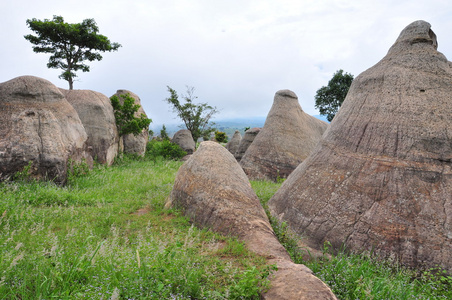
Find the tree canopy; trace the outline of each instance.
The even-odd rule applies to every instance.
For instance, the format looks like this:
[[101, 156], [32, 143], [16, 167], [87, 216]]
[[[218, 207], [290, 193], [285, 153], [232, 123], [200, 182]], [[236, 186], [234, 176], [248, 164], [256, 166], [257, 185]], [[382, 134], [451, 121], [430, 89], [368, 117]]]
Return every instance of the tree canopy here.
[[37, 53], [52, 53], [47, 64], [47, 68], [62, 69], [63, 71], [59, 77], [69, 82], [69, 89], [73, 90], [73, 82], [76, 75], [75, 71], [89, 72], [90, 67], [83, 62], [86, 61], [103, 60], [99, 52], [107, 52], [115, 51], [122, 46], [118, 43], [111, 43], [107, 37], [98, 33], [99, 29], [94, 19], [86, 19], [81, 23], [72, 24], [64, 22], [63, 16], [53, 16], [53, 20], [46, 19], [42, 20], [32, 19], [28, 19], [26, 22], [28, 26], [36, 35], [29, 34], [23, 37], [33, 44], [33, 51]]
[[346, 73], [341, 69], [335, 72], [330, 82], [329, 81], [327, 86], [324, 86], [317, 90], [315, 97], [315, 106], [319, 111], [321, 115], [327, 116], [328, 121], [332, 121], [335, 115], [344, 101], [349, 89], [354, 78], [352, 74]]
[[198, 98], [194, 94], [194, 87], [187, 87], [187, 95], [182, 95], [182, 97], [185, 101], [185, 103], [180, 103], [178, 95], [176, 91], [168, 86], [167, 87], [170, 93], [170, 97], [164, 100], [172, 106], [173, 110], [184, 123], [187, 129], [191, 131], [195, 144], [199, 138], [211, 132], [215, 131], [213, 122], [209, 122], [214, 114], [218, 113], [217, 108], [204, 103], [195, 104], [194, 100]]
[[139, 104], [135, 104], [135, 99], [128, 94], [123, 94], [119, 96], [121, 96], [122, 102], [117, 95], [112, 96], [110, 100], [114, 110], [114, 115], [116, 120], [116, 124], [120, 135], [121, 136], [128, 134], [134, 134], [135, 136], [141, 133], [143, 129], [147, 129], [152, 121], [143, 114], [138, 117], [134, 116], [141, 106]]

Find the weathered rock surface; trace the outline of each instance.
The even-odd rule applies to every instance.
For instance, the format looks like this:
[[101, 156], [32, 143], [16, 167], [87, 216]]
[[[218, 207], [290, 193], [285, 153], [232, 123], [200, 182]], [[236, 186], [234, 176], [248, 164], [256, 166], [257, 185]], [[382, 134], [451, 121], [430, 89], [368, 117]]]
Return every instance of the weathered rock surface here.
[[276, 181], [278, 177], [285, 178], [304, 160], [308, 157], [321, 138], [323, 133], [328, 127], [327, 123], [309, 115], [304, 112], [299, 104], [296, 94], [289, 90], [281, 90], [275, 93], [273, 105], [266, 119], [264, 126], [249, 147], [240, 161], [240, 164], [250, 179], [259, 180], [271, 180]]
[[258, 134], [260, 132], [261, 128], [255, 127], [247, 130], [244, 135], [240, 142], [239, 146], [234, 155], [237, 161], [240, 161], [247, 150]]
[[68, 101], [76, 110], [81, 120], [88, 135], [87, 143], [92, 149], [92, 156], [99, 162], [103, 164], [111, 165], [119, 151], [119, 137], [112, 106], [109, 98], [101, 93], [89, 90], [71, 90], [59, 89]]
[[355, 79], [341, 108], [314, 152], [292, 173], [269, 203], [272, 213], [288, 223], [293, 230], [304, 235], [309, 246], [319, 249], [327, 239], [337, 249], [344, 243], [349, 250], [372, 250], [386, 256], [395, 257], [408, 266], [441, 266], [452, 271], [452, 83], [452, 64], [437, 49], [436, 37], [426, 21], [416, 21], [405, 28], [383, 59]]
[[21, 76], [0, 84], [0, 177], [4, 178], [22, 170], [32, 161], [31, 176], [40, 179], [49, 179], [64, 183], [67, 176], [67, 168], [69, 159], [79, 163], [84, 158], [88, 164], [92, 166], [92, 159], [86, 144], [87, 134], [76, 111], [67, 101], [58, 88], [48, 81], [34, 76]]
[[191, 133], [190, 130], [184, 129], [177, 131], [174, 135], [172, 139], [172, 142], [178, 145], [186, 152], [187, 152], [187, 155], [193, 154], [194, 151], [196, 146]]
[[[136, 154], [142, 157], [145, 153], [146, 147], [149, 137], [149, 133], [147, 129], [143, 129], [143, 130], [140, 134], [136, 136], [132, 134], [123, 135], [120, 142], [120, 148], [122, 145], [124, 153], [129, 153]], [[146, 115], [145, 111], [141, 105], [141, 101], [139, 97], [131, 91], [125, 90], [117, 90], [115, 95], [119, 98], [121, 105], [123, 103], [121, 95], [129, 94], [133, 98], [135, 99], [135, 104], [138, 104], [142, 107], [136, 112], [135, 116], [138, 117], [142, 114]]]
[[252, 252], [268, 257], [269, 263], [278, 265], [278, 271], [272, 275], [272, 286], [262, 299], [336, 299], [327, 286], [312, 274], [308, 268], [302, 265], [297, 265], [290, 261], [289, 255], [276, 238], [265, 213], [245, 174], [230, 152], [216, 142], [207, 141], [202, 143], [195, 153], [183, 164], [177, 173], [175, 183], [166, 207], [175, 206], [183, 209], [186, 215], [197, 225], [201, 227], [207, 227], [222, 234], [235, 236], [242, 240]]
[[239, 131], [237, 129], [230, 141], [225, 145], [226, 149], [234, 155], [236, 152], [239, 146], [242, 139], [242, 137]]

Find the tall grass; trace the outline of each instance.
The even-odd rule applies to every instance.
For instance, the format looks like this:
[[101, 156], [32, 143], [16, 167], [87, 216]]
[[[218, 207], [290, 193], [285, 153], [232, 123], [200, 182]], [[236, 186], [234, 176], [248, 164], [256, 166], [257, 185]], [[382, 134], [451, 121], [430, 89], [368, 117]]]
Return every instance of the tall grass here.
[[164, 210], [163, 205], [172, 188], [175, 175], [182, 162], [154, 158], [150, 160], [123, 156], [111, 167], [97, 167], [86, 175], [70, 177], [69, 184], [63, 187], [50, 183], [31, 181], [0, 183], [0, 299], [258, 299], [259, 292], [267, 287], [269, 270], [264, 259], [248, 252], [242, 243], [192, 226], [188, 220], [175, 210]]
[[269, 214], [267, 203], [272, 196], [282, 184], [265, 181], [252, 181], [251, 183], [269, 217], [272, 226], [281, 243], [285, 246], [295, 263], [303, 263], [307, 266], [321, 279], [328, 285], [339, 299], [379, 299], [383, 300], [392, 299], [396, 300], [421, 299], [452, 299], [452, 277], [443, 270], [439, 269], [417, 270], [404, 267], [395, 261], [380, 258], [372, 253], [350, 253], [342, 251], [335, 255], [330, 247], [329, 243], [324, 243], [323, 256], [318, 259], [313, 259], [309, 257], [297, 246], [300, 238], [290, 231], [286, 223], [279, 221]]

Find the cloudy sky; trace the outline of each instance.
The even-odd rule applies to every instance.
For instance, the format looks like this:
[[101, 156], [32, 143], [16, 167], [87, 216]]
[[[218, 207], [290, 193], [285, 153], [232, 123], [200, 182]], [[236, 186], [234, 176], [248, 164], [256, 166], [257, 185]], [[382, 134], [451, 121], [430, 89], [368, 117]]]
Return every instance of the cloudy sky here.
[[33, 75], [47, 79], [59, 87], [68, 88], [67, 82], [57, 78], [61, 71], [47, 68], [48, 54], [34, 54], [31, 44], [22, 37], [31, 33], [26, 24], [27, 18], [52, 19], [54, 15], [61, 15], [68, 23], [78, 23], [87, 18], [95, 18], [100, 33], [123, 45], [118, 52], [104, 53], [102, 61], [90, 63], [90, 73], [79, 73], [73, 88], [95, 90], [109, 97], [119, 89], [127, 89], [139, 95], [146, 113], [157, 124], [179, 122], [164, 99], [169, 96], [167, 85], [184, 94], [187, 86], [195, 87], [195, 93], [200, 102], [207, 102], [221, 110], [216, 119], [240, 118], [266, 116], [272, 104], [275, 91], [289, 89], [295, 92], [304, 111], [312, 115], [318, 114], [314, 107], [314, 92], [327, 83], [335, 71], [341, 69], [356, 76], [379, 61], [387, 52], [405, 26], [418, 19], [429, 21], [438, 38], [438, 50], [452, 61], [452, 6], [449, 0], [353, 0], [143, 0], [139, 1], [97, 0], [1, 0], [0, 5], [0, 83], [22, 75]]

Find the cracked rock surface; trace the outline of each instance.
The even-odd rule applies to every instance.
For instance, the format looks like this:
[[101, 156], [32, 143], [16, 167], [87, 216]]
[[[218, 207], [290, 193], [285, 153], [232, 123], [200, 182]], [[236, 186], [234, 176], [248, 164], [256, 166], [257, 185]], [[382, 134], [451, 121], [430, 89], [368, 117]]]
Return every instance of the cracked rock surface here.
[[341, 108], [313, 153], [295, 170], [269, 202], [272, 214], [287, 222], [294, 232], [302, 233], [308, 246], [319, 249], [326, 240], [338, 249], [344, 243], [348, 249], [353, 251], [372, 250], [386, 256], [393, 257], [410, 266], [441, 266], [452, 271], [452, 65], [443, 54], [437, 51], [437, 39], [428, 22], [417, 21], [407, 26], [382, 60], [355, 79]]

